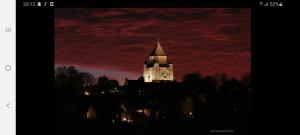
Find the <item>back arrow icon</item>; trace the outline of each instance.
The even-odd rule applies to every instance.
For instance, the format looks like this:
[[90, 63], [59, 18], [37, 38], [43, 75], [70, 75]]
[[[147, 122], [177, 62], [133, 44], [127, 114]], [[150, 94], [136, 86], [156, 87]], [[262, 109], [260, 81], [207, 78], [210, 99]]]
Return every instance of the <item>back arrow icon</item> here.
[[9, 103], [5, 106], [8, 108], [10, 108], [10, 103]]

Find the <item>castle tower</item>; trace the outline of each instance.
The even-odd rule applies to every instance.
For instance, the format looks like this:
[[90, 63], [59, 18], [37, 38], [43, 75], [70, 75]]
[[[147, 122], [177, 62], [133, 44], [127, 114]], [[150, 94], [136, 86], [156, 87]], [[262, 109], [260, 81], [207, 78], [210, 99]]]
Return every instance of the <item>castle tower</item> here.
[[172, 81], [174, 80], [173, 75], [173, 64], [170, 64], [167, 59], [166, 53], [165, 52], [161, 46], [158, 38], [157, 45], [154, 49], [150, 55], [148, 60], [146, 62], [145, 60], [144, 69], [144, 81], [147, 82], [155, 82], [168, 81]]

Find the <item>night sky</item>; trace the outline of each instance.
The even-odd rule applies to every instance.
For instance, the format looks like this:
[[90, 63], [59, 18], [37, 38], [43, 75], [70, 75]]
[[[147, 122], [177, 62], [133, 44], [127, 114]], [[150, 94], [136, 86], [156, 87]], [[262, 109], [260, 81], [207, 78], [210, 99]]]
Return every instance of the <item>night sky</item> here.
[[112, 79], [116, 79], [122, 84], [125, 78], [136, 79], [142, 76], [144, 63], [157, 43], [157, 37], [159, 36], [161, 46], [163, 47], [168, 56], [168, 58], [174, 65], [174, 71], [175, 79], [180, 81], [185, 74], [193, 72], [198, 72], [204, 75], [213, 75], [220, 72], [239, 78], [246, 73], [250, 72], [251, 59], [250, 20], [250, 9], [226, 9], [216, 8], [202, 9], [182, 8], [178, 9], [174, 8], [158, 9], [160, 8], [116, 9], [85, 9], [64, 8], [55, 10], [55, 66], [73, 65], [82, 71], [91, 73], [97, 77], [100, 75], [105, 75]]

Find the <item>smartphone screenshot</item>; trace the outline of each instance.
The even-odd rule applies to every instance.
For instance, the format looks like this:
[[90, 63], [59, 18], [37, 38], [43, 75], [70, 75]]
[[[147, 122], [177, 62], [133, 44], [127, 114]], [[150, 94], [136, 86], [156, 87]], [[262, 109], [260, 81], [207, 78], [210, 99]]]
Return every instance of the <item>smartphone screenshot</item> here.
[[[272, 100], [278, 101], [279, 96], [272, 96], [273, 88], [280, 84], [276, 78], [277, 68], [278, 55], [283, 56], [275, 50], [285, 51], [276, 45], [282, 45], [285, 27], [282, 22], [288, 18], [284, 13], [288, 5], [287, 1], [247, 0], [91, 0], [81, 0], [77, 1], [65, 0], [2, 0], [0, 6], [0, 31], [0, 135], [15, 135], [19, 134], [42, 135], [46, 134], [55, 135], [119, 135], [123, 134], [138, 135], [170, 135], [174, 134], [185, 135], [249, 135], [265, 133], [269, 132], [262, 121], [271, 121], [276, 119], [271, 114], [263, 112], [273, 105], [279, 105]], [[261, 96], [260, 92], [266, 92], [270, 96]], [[273, 127], [272, 131], [278, 130]]]

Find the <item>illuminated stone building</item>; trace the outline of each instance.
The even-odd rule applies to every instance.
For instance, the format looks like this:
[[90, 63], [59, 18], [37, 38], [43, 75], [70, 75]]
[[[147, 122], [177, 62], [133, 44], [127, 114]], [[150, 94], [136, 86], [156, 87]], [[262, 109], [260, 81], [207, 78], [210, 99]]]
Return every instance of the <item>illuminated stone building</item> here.
[[144, 68], [144, 72], [143, 76], [144, 78], [144, 82], [155, 82], [168, 81], [172, 81], [174, 80], [173, 73], [173, 64], [169, 63], [167, 59], [167, 56], [165, 52], [161, 46], [158, 39], [157, 44], [157, 45], [154, 49], [150, 55], [148, 60], [145, 61]]

